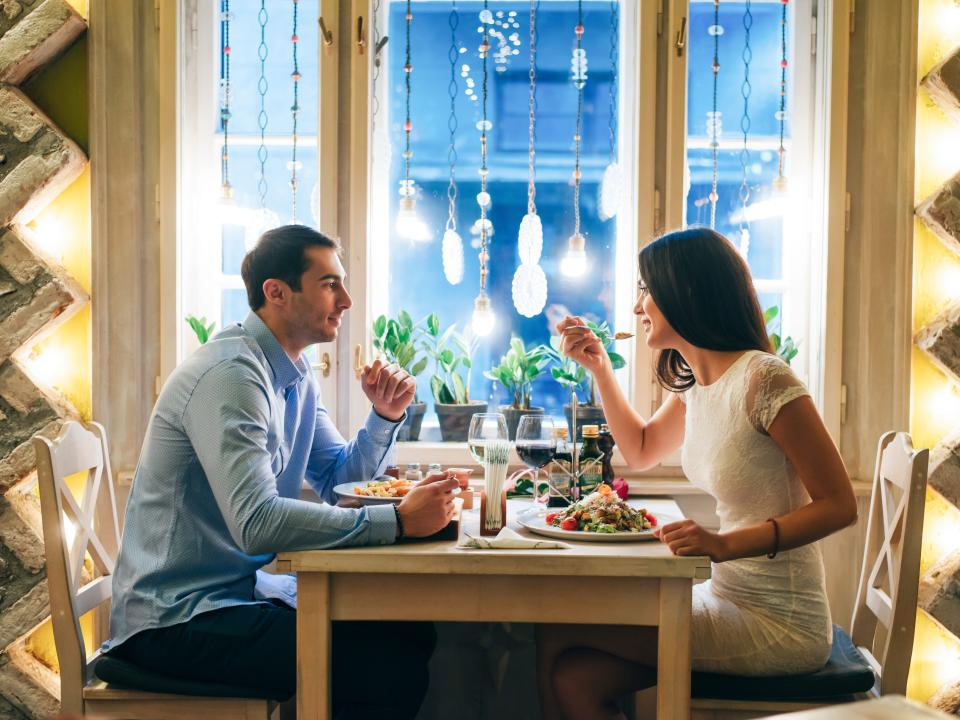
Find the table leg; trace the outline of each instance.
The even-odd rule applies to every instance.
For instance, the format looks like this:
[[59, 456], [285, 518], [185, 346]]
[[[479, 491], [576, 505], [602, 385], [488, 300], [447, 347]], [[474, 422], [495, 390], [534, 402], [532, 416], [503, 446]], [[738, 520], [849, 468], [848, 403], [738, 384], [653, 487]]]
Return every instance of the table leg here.
[[657, 720], [690, 720], [691, 669], [691, 629], [692, 581], [688, 578], [662, 578], [660, 582], [659, 607], [657, 689]]
[[297, 720], [330, 720], [331, 714], [330, 670], [331, 636], [329, 584], [328, 573], [300, 572], [298, 576], [297, 644]]

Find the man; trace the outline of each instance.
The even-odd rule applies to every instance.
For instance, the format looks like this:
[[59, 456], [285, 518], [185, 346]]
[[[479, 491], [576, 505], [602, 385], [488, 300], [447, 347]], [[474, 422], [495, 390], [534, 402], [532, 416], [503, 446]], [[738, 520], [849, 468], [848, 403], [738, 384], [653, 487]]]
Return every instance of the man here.
[[[453, 513], [452, 491], [458, 482], [441, 476], [414, 488], [400, 503], [355, 509], [298, 500], [304, 477], [323, 500], [333, 503], [332, 486], [345, 481], [361, 482], [377, 475], [415, 392], [415, 379], [397, 367], [376, 362], [364, 368], [360, 382], [373, 407], [364, 427], [349, 444], [338, 433], [319, 400], [316, 384], [301, 354], [310, 344], [335, 341], [344, 311], [351, 307], [338, 243], [305, 226], [290, 225], [266, 232], [244, 259], [241, 271], [252, 311], [242, 323], [224, 329], [177, 368], [166, 382], [151, 417], [129, 499], [122, 544], [113, 581], [110, 653], [156, 673], [235, 686], [262, 688], [282, 700], [296, 689], [294, 578], [259, 571], [278, 551], [389, 543], [400, 537], [425, 537], [444, 527]], [[434, 642], [432, 626], [412, 623], [334, 623], [333, 634], [333, 712], [343, 718], [413, 718], [426, 691], [428, 661]]]

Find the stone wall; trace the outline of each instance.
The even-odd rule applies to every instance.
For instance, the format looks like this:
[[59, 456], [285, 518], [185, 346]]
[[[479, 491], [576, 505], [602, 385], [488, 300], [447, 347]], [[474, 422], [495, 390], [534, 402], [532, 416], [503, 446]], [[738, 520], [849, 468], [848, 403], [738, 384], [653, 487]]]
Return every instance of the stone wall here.
[[35, 480], [33, 452], [28, 440], [36, 431], [54, 432], [63, 418], [75, 415], [74, 408], [55, 391], [31, 376], [27, 358], [33, 346], [56, 329], [89, 300], [83, 291], [52, 258], [43, 256], [25, 225], [76, 178], [88, 162], [82, 151], [18, 88], [50, 64], [85, 31], [86, 23], [66, 0], [1, 0], [0, 5], [0, 277], [0, 718], [46, 717], [58, 711], [57, 686], [50, 673], [24, 652], [25, 637], [49, 615], [37, 497], [32, 492]]
[[[935, 562], [921, 578], [918, 600], [920, 607], [954, 635], [960, 636], [960, 550], [955, 550]], [[916, 335], [915, 343], [950, 380], [960, 383], [960, 302], [955, 302], [927, 323]], [[917, 214], [949, 250], [960, 255], [960, 174], [947, 181], [917, 208]], [[960, 508], [960, 428], [941, 441], [931, 452], [928, 477], [929, 485], [949, 502]], [[922, 83], [930, 97], [942, 108], [946, 115], [960, 122], [960, 47], [927, 74]], [[946, 712], [960, 714], [960, 679], [943, 687], [929, 700], [930, 704]], [[955, 298], [960, 301], [960, 287]]]

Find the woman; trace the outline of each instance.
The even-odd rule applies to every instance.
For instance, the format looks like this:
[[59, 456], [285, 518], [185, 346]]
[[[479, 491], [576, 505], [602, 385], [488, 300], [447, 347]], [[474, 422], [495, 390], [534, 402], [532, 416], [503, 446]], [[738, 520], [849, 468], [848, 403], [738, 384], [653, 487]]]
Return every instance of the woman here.
[[[821, 555], [814, 542], [856, 521], [856, 504], [844, 465], [805, 387], [780, 358], [772, 354], [759, 304], [746, 263], [727, 239], [710, 229], [695, 228], [664, 235], [640, 252], [639, 297], [635, 307], [650, 347], [658, 351], [657, 380], [671, 394], [648, 421], [631, 407], [618, 385], [603, 346], [580, 318], [568, 317], [558, 324], [563, 352], [594, 375], [609, 426], [631, 469], [652, 468], [679, 447], [686, 477], [715, 498], [722, 528], [715, 534], [689, 519], [662, 525], [657, 534], [675, 555], [707, 555], [713, 562], [712, 579], [693, 588], [692, 655], [694, 669], [744, 675], [774, 675], [810, 672], [821, 668], [829, 657], [832, 634]], [[656, 629], [601, 626], [543, 626], [538, 629], [538, 679], [544, 720], [621, 717], [614, 701], [625, 694], [656, 683]]]

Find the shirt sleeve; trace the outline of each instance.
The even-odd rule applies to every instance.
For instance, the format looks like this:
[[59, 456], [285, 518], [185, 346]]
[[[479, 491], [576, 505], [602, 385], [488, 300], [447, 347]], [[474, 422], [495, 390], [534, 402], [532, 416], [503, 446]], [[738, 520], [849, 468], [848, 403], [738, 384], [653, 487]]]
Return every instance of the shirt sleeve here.
[[269, 391], [265, 379], [252, 362], [235, 359], [213, 367], [201, 378], [186, 405], [182, 419], [183, 426], [195, 451], [232, 539], [243, 552], [252, 555], [353, 545], [385, 544], [394, 540], [396, 527], [393, 506], [372, 506], [356, 509], [319, 504], [279, 496], [267, 446], [270, 417]]
[[781, 409], [788, 403], [805, 395], [809, 396], [809, 392], [802, 382], [794, 374], [788, 365], [779, 357], [764, 353], [758, 354], [749, 360], [746, 377], [747, 383], [745, 401], [747, 416], [752, 426], [759, 432], [766, 434]]
[[380, 474], [404, 417], [395, 422], [383, 418], [371, 409], [364, 425], [353, 440], [347, 442], [336, 428], [322, 404], [318, 400], [314, 436], [306, 471], [306, 479], [319, 497], [330, 503], [337, 502], [332, 490], [335, 485], [347, 482], [365, 482]]

